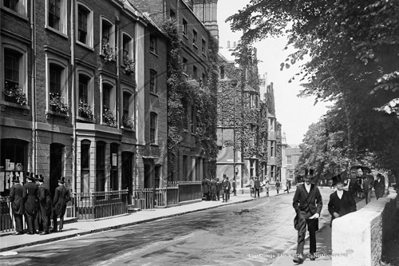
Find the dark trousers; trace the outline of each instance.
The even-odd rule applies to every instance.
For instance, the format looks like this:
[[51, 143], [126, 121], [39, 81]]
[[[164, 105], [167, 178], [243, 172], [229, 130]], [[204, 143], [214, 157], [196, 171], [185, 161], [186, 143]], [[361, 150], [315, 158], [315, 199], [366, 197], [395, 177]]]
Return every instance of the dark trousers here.
[[[57, 229], [57, 219], [58, 215], [54, 213], [53, 214], [53, 230], [56, 231]], [[60, 216], [60, 221], [59, 230], [62, 230], [63, 228], [64, 219], [64, 215]]]
[[16, 227], [16, 232], [21, 233], [23, 232], [23, 223], [22, 214], [14, 214], [14, 218]]
[[297, 249], [297, 254], [303, 254], [304, 247], [305, 241], [306, 231], [307, 227], [309, 232], [310, 248], [310, 253], [315, 253], [316, 251], [316, 232], [318, 225], [318, 219], [307, 219], [312, 215], [310, 214], [311, 213], [307, 214], [302, 213], [301, 216], [302, 214], [303, 219], [300, 219], [298, 223], [298, 229], [297, 227], [298, 232]]
[[259, 198], [260, 196], [260, 189], [259, 188], [255, 188], [254, 191], [254, 196], [256, 199], [256, 194], [257, 194]]
[[41, 214], [41, 220], [44, 233], [45, 232], [49, 232], [50, 222], [51, 217], [50, 217], [51, 215], [46, 214], [46, 210], [43, 208], [42, 207]]
[[223, 190], [223, 201], [227, 201], [229, 198], [229, 190]]
[[217, 199], [219, 202], [220, 198], [220, 190], [217, 190], [216, 196], [217, 194]]
[[29, 233], [33, 233], [39, 231], [39, 222], [37, 218], [37, 213], [31, 214], [26, 213], [26, 220], [28, 227], [28, 231]]

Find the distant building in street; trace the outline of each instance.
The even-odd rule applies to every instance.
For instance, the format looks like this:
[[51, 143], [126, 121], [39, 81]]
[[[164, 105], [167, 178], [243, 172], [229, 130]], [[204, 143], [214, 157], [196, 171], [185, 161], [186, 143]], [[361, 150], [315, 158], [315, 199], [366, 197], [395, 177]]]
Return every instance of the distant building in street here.
[[292, 182], [295, 181], [295, 169], [298, 163], [299, 159], [301, 155], [301, 152], [299, 147], [292, 145], [288, 145], [286, 149], [286, 178]]

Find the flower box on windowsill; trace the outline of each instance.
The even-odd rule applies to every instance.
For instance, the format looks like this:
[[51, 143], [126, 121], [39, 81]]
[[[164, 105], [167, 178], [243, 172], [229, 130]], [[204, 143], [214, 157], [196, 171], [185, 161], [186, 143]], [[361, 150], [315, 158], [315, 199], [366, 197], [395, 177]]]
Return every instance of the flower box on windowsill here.
[[5, 98], [4, 98], [6, 102], [8, 102], [21, 105], [22, 106], [26, 105], [27, 104], [27, 100], [26, 95], [21, 88], [17, 85], [12, 85], [7, 82], [5, 82], [5, 85], [3, 93], [4, 93]]
[[124, 64], [125, 66], [124, 68], [126, 76], [127, 75], [132, 75], [130, 74], [134, 73], [135, 69], [135, 62], [131, 59], [127, 60], [125, 60]]
[[115, 61], [116, 59], [116, 49], [112, 48], [109, 44], [110, 43], [107, 43], [102, 46], [101, 55], [102, 56], [104, 61], [107, 62]]
[[116, 126], [116, 119], [113, 113], [110, 109], [106, 108], [104, 108], [103, 115], [103, 122], [109, 126], [114, 127]]
[[68, 116], [69, 110], [69, 106], [61, 101], [61, 97], [59, 93], [54, 93], [50, 92], [50, 103], [49, 101], [50, 107], [50, 111], [57, 114], [58, 113], [63, 115]]
[[81, 102], [79, 104], [79, 111], [78, 113], [79, 117], [84, 118], [86, 120], [92, 121], [94, 117], [91, 107], [88, 104]]

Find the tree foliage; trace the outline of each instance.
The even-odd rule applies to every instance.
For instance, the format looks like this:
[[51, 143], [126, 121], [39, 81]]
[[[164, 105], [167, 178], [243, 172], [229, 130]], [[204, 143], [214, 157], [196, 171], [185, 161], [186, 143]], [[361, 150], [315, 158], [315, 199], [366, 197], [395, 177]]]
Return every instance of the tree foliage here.
[[[329, 133], [341, 135], [345, 145], [346, 155], [350, 162], [354, 162], [370, 153], [374, 155], [375, 161], [382, 168], [399, 169], [393, 158], [398, 158], [399, 142], [399, 124], [395, 114], [396, 103], [391, 100], [398, 98], [399, 42], [399, 0], [294, 0], [286, 1], [274, 0], [264, 1], [252, 0], [249, 5], [227, 19], [231, 24], [233, 30], [243, 30], [242, 44], [248, 44], [269, 37], [287, 35], [288, 39], [287, 45], [296, 48], [281, 65], [282, 69], [301, 61], [302, 65], [298, 74], [290, 79], [300, 78], [303, 86], [300, 96], [315, 96], [317, 101], [332, 101], [334, 105], [331, 118], [336, 130]], [[390, 114], [375, 111], [388, 104], [393, 107]], [[304, 57], [311, 59], [306, 62], [302, 61]]]

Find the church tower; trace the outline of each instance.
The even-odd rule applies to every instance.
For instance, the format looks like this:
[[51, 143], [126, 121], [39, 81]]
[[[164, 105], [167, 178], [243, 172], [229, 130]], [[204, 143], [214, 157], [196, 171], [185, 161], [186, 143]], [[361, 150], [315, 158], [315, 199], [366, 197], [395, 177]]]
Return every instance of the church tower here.
[[193, 11], [194, 13], [206, 27], [216, 39], [219, 39], [219, 31], [217, 21], [217, 4], [218, 0], [191, 0], [191, 1], [193, 5]]

